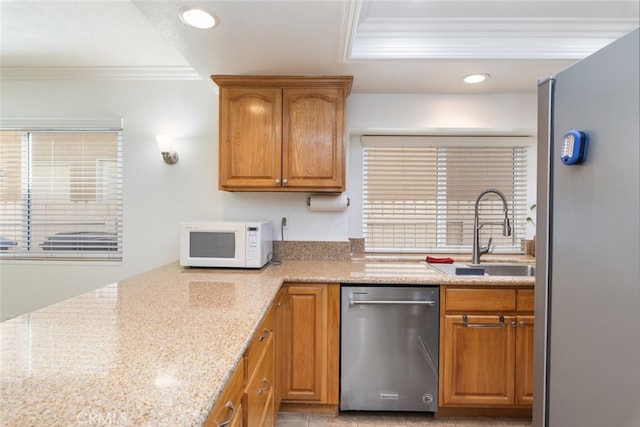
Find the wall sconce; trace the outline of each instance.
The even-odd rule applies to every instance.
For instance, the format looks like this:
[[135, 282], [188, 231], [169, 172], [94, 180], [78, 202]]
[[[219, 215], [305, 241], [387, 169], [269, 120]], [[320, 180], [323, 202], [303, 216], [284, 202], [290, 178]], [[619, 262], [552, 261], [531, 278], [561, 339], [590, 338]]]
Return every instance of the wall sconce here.
[[178, 162], [179, 158], [178, 154], [173, 148], [173, 138], [168, 135], [156, 135], [156, 139], [165, 163], [172, 165]]

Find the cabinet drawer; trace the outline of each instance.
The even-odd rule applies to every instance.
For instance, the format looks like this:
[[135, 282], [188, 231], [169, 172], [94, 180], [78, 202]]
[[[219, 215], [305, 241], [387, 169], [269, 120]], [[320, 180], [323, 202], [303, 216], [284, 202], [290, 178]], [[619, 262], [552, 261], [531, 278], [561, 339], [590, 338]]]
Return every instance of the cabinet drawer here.
[[271, 413], [270, 405], [272, 405], [273, 393], [274, 375], [273, 340], [269, 339], [265, 350], [264, 357], [260, 359], [256, 369], [254, 372], [249, 371], [250, 378], [245, 390], [246, 401], [245, 403], [247, 426], [260, 426], [264, 422], [265, 418], [274, 417]]
[[516, 289], [479, 289], [457, 288], [447, 288], [445, 298], [445, 311], [515, 311], [516, 307]]
[[535, 300], [534, 299], [534, 289], [518, 289], [517, 292], [517, 311], [534, 311]]
[[220, 425], [229, 420], [238, 420], [242, 419], [242, 411], [241, 400], [243, 391], [244, 375], [243, 363], [240, 363], [235, 369], [231, 377], [224, 388], [205, 423], [205, 427], [214, 427]]
[[245, 353], [245, 357], [247, 362], [247, 377], [250, 377], [256, 368], [261, 356], [267, 345], [271, 340], [274, 328], [274, 311], [272, 307], [265, 316], [265, 317], [256, 331], [248, 348]]

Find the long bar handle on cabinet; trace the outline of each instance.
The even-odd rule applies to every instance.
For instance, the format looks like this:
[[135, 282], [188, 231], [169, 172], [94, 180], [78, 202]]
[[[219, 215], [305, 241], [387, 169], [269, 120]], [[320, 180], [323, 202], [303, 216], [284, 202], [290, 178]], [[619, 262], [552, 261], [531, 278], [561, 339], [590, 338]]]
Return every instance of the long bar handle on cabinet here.
[[263, 394], [269, 387], [269, 381], [265, 376], [262, 381], [263, 381], [264, 387], [259, 387], [258, 390], [258, 394]]
[[503, 328], [505, 327], [504, 316], [502, 315], [499, 316], [499, 323], [497, 324], [472, 323], [468, 323], [468, 317], [465, 313], [462, 316], [463, 325], [466, 327], [473, 328]]
[[350, 305], [381, 305], [392, 304], [415, 305], [424, 305], [433, 306], [436, 304], [435, 301], [427, 300], [356, 300], [350, 299]]
[[224, 427], [228, 425], [233, 419], [235, 415], [236, 410], [231, 400], [229, 400], [225, 406], [231, 409], [231, 413], [228, 418], [224, 421], [220, 423], [217, 423], [217, 427]]
[[264, 335], [259, 336], [259, 341], [262, 341], [269, 337], [270, 331], [270, 330], [266, 328], [262, 330]]

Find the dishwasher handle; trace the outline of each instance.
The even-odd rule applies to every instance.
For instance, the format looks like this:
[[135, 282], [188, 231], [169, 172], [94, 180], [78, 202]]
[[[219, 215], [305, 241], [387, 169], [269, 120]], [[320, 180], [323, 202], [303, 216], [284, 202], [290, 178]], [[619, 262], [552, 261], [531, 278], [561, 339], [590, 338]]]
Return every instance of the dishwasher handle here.
[[350, 305], [389, 305], [393, 304], [398, 305], [420, 305], [435, 306], [437, 302], [430, 300], [358, 300], [350, 299]]

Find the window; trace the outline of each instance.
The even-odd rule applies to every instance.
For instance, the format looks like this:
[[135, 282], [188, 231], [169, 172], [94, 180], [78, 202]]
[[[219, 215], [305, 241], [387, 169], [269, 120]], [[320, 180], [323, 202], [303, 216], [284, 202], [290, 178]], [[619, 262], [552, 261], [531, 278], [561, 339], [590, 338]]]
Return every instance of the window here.
[[0, 258], [25, 259], [97, 259], [122, 260], [122, 139], [121, 130], [0, 130]]
[[508, 203], [508, 213], [512, 226], [512, 236], [502, 236], [504, 212], [502, 202], [499, 197], [491, 193], [484, 197], [479, 204], [480, 223], [497, 223], [484, 225], [480, 231], [480, 243], [484, 246], [491, 237], [494, 252], [521, 252], [520, 241], [526, 235], [527, 193], [527, 145], [533, 144], [530, 137], [459, 137], [363, 136], [364, 153], [363, 212], [363, 233], [365, 240], [365, 250], [371, 252], [450, 252], [471, 252], [475, 205], [478, 194], [487, 189], [496, 188], [504, 194]]

